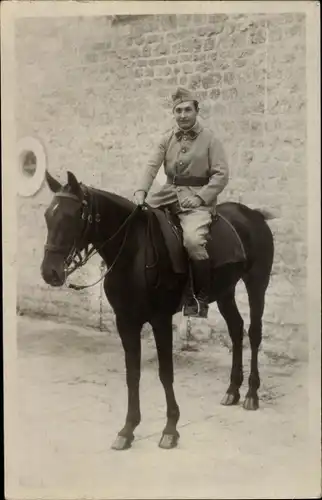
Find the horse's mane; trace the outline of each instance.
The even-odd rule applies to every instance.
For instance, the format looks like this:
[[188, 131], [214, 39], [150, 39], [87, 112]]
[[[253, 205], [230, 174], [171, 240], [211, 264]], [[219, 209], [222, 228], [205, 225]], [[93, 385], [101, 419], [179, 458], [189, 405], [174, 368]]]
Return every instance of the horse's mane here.
[[116, 203], [119, 207], [124, 209], [130, 212], [135, 208], [135, 204], [131, 201], [123, 196], [107, 191], [82, 184], [90, 193], [97, 194], [110, 201]]

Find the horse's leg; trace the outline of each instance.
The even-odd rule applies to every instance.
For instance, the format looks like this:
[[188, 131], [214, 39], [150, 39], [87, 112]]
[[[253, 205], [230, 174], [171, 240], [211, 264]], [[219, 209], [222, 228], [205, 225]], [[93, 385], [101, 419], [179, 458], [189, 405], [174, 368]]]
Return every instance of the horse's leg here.
[[218, 308], [224, 319], [225, 319], [232, 342], [232, 366], [230, 378], [230, 384], [225, 395], [220, 403], [227, 406], [238, 404], [240, 397], [239, 389], [243, 381], [243, 363], [242, 359], [243, 341], [243, 330], [244, 322], [238, 310], [235, 300], [235, 290], [232, 290], [221, 299], [217, 301]]
[[262, 339], [262, 318], [264, 310], [265, 300], [265, 294], [267, 286], [267, 283], [262, 281], [259, 276], [249, 276], [245, 281], [246, 288], [248, 293], [250, 310], [250, 319], [249, 336], [251, 351], [251, 368], [248, 382], [249, 384], [249, 388], [245, 398], [243, 407], [248, 410], [257, 410], [259, 406], [258, 390], [260, 386], [260, 379], [258, 367], [258, 352]]
[[152, 326], [157, 349], [159, 365], [159, 374], [160, 380], [164, 388], [165, 392], [167, 408], [167, 422], [162, 434], [159, 444], [160, 448], [170, 449], [176, 446], [179, 438], [179, 434], [176, 428], [180, 414], [178, 405], [175, 396], [173, 386], [174, 379], [173, 368], [173, 339], [172, 316], [159, 316], [154, 318], [150, 322]]
[[116, 319], [117, 328], [121, 339], [125, 354], [126, 375], [126, 379], [128, 390], [128, 407], [125, 425], [118, 434], [116, 439], [112, 446], [113, 449], [120, 450], [124, 450], [130, 447], [134, 437], [133, 431], [139, 424], [141, 419], [139, 393], [139, 389], [141, 365], [141, 342], [140, 335], [143, 323], [127, 317], [118, 315]]

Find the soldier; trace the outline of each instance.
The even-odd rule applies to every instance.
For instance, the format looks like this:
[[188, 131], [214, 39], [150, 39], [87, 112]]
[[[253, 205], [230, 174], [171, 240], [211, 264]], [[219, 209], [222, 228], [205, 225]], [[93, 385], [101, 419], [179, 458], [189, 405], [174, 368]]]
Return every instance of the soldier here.
[[146, 167], [137, 189], [134, 194], [136, 202], [139, 206], [143, 205], [150, 188], [162, 164], [167, 176], [166, 184], [157, 192], [153, 194], [149, 203], [153, 207], [167, 207], [178, 216], [182, 227], [184, 244], [190, 260], [192, 272], [194, 295], [194, 301], [185, 305], [183, 311], [184, 316], [207, 317], [210, 291], [210, 262], [206, 247], [210, 224], [216, 209], [217, 197], [228, 183], [229, 173], [225, 153], [221, 144], [214, 136], [213, 132], [198, 122], [199, 104], [195, 97], [190, 91], [179, 87], [172, 97], [173, 103], [173, 112], [177, 125], [163, 136]]

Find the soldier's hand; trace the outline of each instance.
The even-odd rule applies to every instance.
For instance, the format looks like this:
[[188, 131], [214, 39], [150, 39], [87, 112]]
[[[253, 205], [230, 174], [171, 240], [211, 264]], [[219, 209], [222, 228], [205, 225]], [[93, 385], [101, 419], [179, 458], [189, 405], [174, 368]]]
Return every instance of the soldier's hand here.
[[194, 196], [192, 197], [187, 197], [183, 199], [180, 203], [183, 208], [188, 208], [192, 209], [197, 208], [202, 205], [202, 200], [198, 196]]
[[145, 201], [146, 196], [146, 192], [142, 190], [141, 190], [134, 192], [134, 199], [135, 203], [139, 206], [143, 206]]

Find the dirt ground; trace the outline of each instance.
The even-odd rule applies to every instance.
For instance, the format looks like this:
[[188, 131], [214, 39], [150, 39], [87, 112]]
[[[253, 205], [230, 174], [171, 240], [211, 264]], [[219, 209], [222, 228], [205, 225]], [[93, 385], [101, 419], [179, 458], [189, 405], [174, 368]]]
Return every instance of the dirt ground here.
[[[165, 404], [163, 391], [159, 381], [154, 343], [149, 335], [143, 338], [141, 397], [142, 422], [136, 431], [136, 438], [131, 449], [123, 452], [115, 452], [110, 447], [124, 421], [127, 401], [122, 347], [119, 338], [114, 334], [65, 324], [19, 316], [18, 323], [19, 437], [20, 448], [15, 470], [17, 487], [12, 497], [65, 499], [74, 498], [291, 498], [313, 496], [318, 492], [312, 490], [308, 416], [307, 360], [305, 355], [296, 359], [262, 348], [260, 355], [260, 371], [262, 383], [260, 391], [260, 409], [256, 412], [245, 411], [241, 405], [227, 408], [219, 404], [228, 385], [231, 356], [229, 348], [215, 339], [200, 343], [198, 352], [181, 351], [179, 338], [175, 339], [175, 390], [181, 413], [179, 428], [181, 438], [175, 450], [161, 450], [157, 445], [165, 422]], [[242, 391], [242, 404], [247, 385], [250, 350], [245, 346], [245, 379]]]

